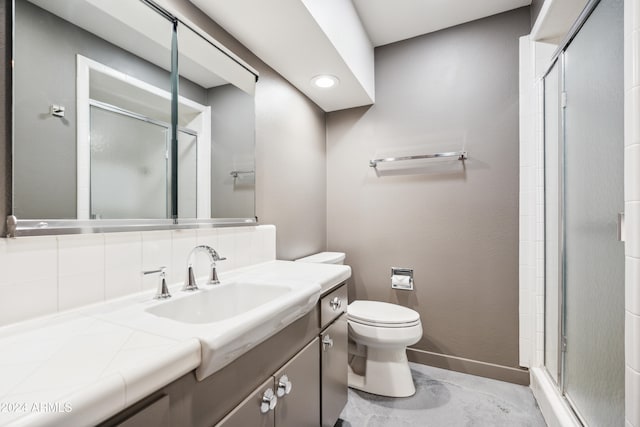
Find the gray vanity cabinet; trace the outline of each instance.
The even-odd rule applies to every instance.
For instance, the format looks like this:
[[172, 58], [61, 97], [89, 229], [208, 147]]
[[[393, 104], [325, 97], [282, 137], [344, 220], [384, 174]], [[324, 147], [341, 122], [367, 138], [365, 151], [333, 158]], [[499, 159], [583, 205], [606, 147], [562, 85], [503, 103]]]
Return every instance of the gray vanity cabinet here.
[[275, 427], [275, 415], [274, 411], [278, 405], [274, 390], [274, 378], [269, 376], [269, 379], [262, 384], [241, 403], [237, 406], [222, 420], [215, 427]]
[[150, 426], [161, 427], [170, 427], [169, 419], [170, 403], [170, 399], [168, 395], [163, 395], [153, 402], [121, 422], [114, 425], [117, 427], [146, 427]]
[[322, 414], [321, 423], [322, 427], [333, 427], [347, 402], [348, 384], [347, 372], [348, 354], [348, 334], [346, 314], [343, 314], [321, 333], [321, 410]]
[[264, 421], [264, 417], [259, 417], [264, 392], [263, 388], [258, 388], [219, 423], [218, 427], [242, 427], [275, 425], [275, 427], [333, 427], [347, 402], [348, 384], [347, 374], [348, 352], [348, 329], [346, 316], [347, 298], [347, 287], [343, 284], [321, 298], [318, 305], [320, 334], [277, 371], [268, 382], [274, 384], [274, 389], [277, 399], [277, 403], [273, 411], [275, 424], [257, 424], [260, 420]]
[[317, 427], [320, 419], [320, 381], [319, 340], [317, 337], [275, 374], [275, 380], [278, 398], [278, 403], [275, 411], [276, 427]]
[[320, 392], [319, 339], [316, 338], [298, 353], [272, 376], [226, 416], [216, 427], [317, 427], [320, 419]]
[[[127, 427], [167, 424], [172, 427], [301, 427], [334, 426], [347, 400], [347, 289], [345, 283], [335, 287], [321, 297], [316, 307], [304, 316], [239, 357], [224, 368], [201, 381], [197, 380], [193, 372], [183, 376], [103, 422], [99, 427], [114, 427], [127, 420]], [[162, 422], [148, 421], [159, 415]]]

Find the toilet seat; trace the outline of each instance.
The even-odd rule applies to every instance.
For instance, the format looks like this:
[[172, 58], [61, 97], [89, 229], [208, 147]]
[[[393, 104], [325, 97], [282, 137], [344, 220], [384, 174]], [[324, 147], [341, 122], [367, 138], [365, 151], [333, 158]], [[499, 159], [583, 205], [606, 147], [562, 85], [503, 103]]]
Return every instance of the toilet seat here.
[[388, 303], [376, 301], [357, 300], [348, 305], [347, 316], [349, 321], [364, 325], [385, 328], [407, 328], [420, 324], [420, 315], [415, 311], [406, 307]]
[[366, 320], [355, 319], [348, 317], [348, 322], [356, 323], [362, 325], [375, 327], [380, 328], [407, 328], [419, 325], [421, 324], [420, 319], [410, 323], [401, 323], [386, 324], [374, 322], [364, 321]]

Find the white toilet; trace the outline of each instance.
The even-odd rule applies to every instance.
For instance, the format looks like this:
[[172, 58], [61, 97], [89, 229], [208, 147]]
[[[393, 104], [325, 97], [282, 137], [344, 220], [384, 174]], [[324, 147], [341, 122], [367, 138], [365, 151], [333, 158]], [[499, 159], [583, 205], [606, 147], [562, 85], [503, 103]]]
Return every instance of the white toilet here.
[[[422, 328], [419, 313], [403, 306], [383, 302], [359, 300], [349, 304], [347, 314], [349, 329], [349, 368], [348, 381], [350, 387], [379, 395], [393, 397], [407, 397], [416, 393], [406, 354], [406, 347], [419, 341], [422, 336]], [[346, 254], [335, 252], [324, 252], [296, 260], [302, 262], [342, 264]]]

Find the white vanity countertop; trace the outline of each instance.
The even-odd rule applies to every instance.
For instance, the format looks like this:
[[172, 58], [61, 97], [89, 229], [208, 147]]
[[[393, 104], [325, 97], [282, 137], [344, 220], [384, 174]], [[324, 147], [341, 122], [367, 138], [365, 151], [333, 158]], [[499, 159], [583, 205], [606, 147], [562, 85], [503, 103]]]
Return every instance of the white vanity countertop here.
[[[178, 378], [198, 368], [201, 363], [201, 345], [199, 339], [169, 331], [165, 334], [123, 322], [118, 317], [118, 312], [129, 313], [132, 306], [150, 301], [154, 292], [145, 292], [120, 299], [0, 328], [0, 425], [25, 426], [79, 426], [99, 423]], [[221, 274], [221, 281], [240, 278], [244, 279], [310, 281], [320, 285], [323, 293], [351, 276], [349, 266], [318, 264], [306, 264], [283, 261], [272, 261]], [[178, 292], [180, 285], [172, 286], [172, 292]]]
[[197, 339], [177, 340], [142, 332], [78, 313], [72, 313], [21, 324], [19, 331], [11, 331], [11, 327], [0, 331], [0, 425], [66, 425], [89, 425], [107, 418], [152, 392], [195, 369], [200, 364], [200, 344]]
[[351, 268], [347, 265], [325, 264], [319, 264], [276, 260], [264, 263], [238, 270], [242, 277], [248, 279], [258, 279], [276, 281], [279, 279], [283, 280], [300, 281], [312, 281], [318, 283], [322, 288], [321, 294], [325, 293], [335, 286], [343, 282], [351, 277]]

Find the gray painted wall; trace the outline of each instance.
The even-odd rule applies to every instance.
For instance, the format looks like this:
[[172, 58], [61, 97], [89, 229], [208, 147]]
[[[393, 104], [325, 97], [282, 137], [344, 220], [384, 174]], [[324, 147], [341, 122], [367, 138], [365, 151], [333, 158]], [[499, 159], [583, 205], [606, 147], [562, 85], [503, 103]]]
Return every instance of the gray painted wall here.
[[[328, 249], [347, 252], [346, 262], [354, 268], [350, 286], [350, 299], [370, 299], [402, 304], [419, 311], [425, 332], [412, 357], [456, 369], [455, 357], [512, 368], [518, 367], [518, 139], [518, 37], [529, 32], [529, 11], [527, 7], [375, 49], [376, 105], [330, 113], [327, 117], [327, 173]], [[440, 164], [424, 163], [419, 167], [401, 168], [378, 175], [367, 163], [373, 156], [401, 154], [405, 148], [418, 146], [423, 153], [466, 149], [471, 157], [463, 165], [455, 160]], [[413, 292], [391, 290], [390, 271], [391, 266], [414, 268], [416, 288]], [[527, 379], [523, 372], [507, 368], [502, 378], [517, 381]], [[483, 363], [471, 363], [470, 372], [497, 377], [482, 371]]]
[[312, 102], [187, 0], [166, 0], [173, 8], [187, 17], [260, 72], [260, 78], [256, 87], [255, 107], [256, 121], [256, 211], [260, 223], [277, 225], [277, 259], [293, 259], [326, 249], [326, 165], [324, 112]]
[[213, 218], [246, 218], [255, 216], [255, 174], [243, 174], [234, 179], [229, 173], [233, 170], [247, 171], [255, 170], [255, 130], [250, 124], [255, 122], [255, 110], [254, 97], [230, 84], [208, 89], [208, 105], [211, 105], [211, 130], [212, 134], [211, 167], [211, 213]]

